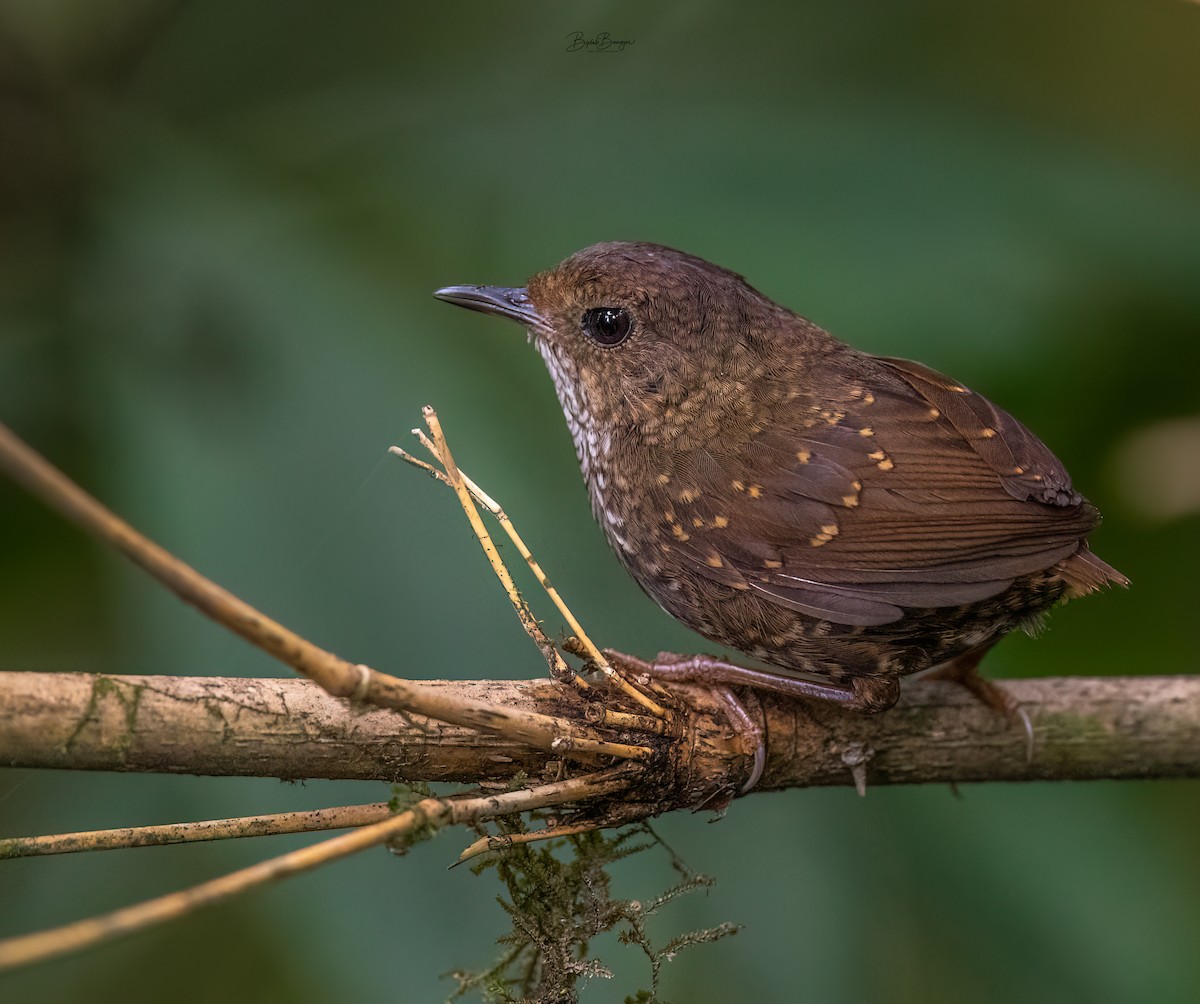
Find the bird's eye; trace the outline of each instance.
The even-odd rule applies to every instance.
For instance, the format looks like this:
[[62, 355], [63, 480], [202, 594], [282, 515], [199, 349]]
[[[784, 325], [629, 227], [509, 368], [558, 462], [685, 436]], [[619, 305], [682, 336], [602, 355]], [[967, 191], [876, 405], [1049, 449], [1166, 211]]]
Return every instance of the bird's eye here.
[[583, 315], [581, 321], [582, 330], [592, 339], [603, 346], [614, 346], [620, 344], [629, 336], [633, 326], [632, 318], [626, 308], [610, 307], [600, 307], [587, 310]]

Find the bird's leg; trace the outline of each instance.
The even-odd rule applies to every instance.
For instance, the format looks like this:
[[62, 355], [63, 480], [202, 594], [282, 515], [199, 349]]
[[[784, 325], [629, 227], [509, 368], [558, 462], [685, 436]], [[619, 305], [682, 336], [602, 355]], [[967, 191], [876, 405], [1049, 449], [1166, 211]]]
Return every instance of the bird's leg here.
[[625, 672], [648, 677], [652, 680], [698, 684], [710, 688], [725, 705], [736, 731], [756, 746], [750, 780], [743, 786], [742, 794], [752, 789], [761, 776], [766, 754], [763, 731], [729, 687], [736, 686], [769, 691], [791, 697], [831, 701], [848, 709], [866, 713], [882, 711], [894, 705], [899, 695], [899, 680], [894, 677], [855, 677], [847, 687], [745, 667], [704, 655], [683, 656], [661, 652], [653, 662], [606, 649], [605, 654], [612, 664]]
[[670, 653], [660, 653], [654, 662], [649, 662], [621, 653], [605, 649], [605, 655], [616, 665], [634, 673], [647, 675], [652, 679], [695, 683], [715, 687], [719, 685], [739, 685], [800, 698], [830, 701], [851, 710], [873, 714], [894, 706], [901, 690], [897, 677], [854, 677], [848, 687], [737, 665], [705, 655], [682, 656]]
[[1021, 727], [1026, 737], [1026, 761], [1031, 762], [1033, 757], [1034, 733], [1030, 717], [1007, 691], [993, 681], [981, 675], [977, 669], [984, 656], [996, 642], [991, 641], [968, 651], [929, 671], [924, 678], [950, 681], [962, 685], [984, 704], [1003, 715], [1012, 725]]

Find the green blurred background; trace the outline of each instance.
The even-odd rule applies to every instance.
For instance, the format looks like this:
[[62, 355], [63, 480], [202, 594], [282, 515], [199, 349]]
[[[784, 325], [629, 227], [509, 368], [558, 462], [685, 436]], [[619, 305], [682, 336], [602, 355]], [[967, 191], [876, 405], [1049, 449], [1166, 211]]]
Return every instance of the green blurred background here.
[[[525, 677], [543, 672], [449, 495], [385, 454], [434, 402], [464, 467], [506, 505], [557, 583], [603, 643], [637, 652], [703, 649], [626, 579], [594, 526], [549, 379], [517, 330], [434, 302], [431, 289], [458, 281], [513, 284], [597, 239], [644, 239], [678, 246], [746, 274], [758, 287], [864, 349], [917, 358], [989, 394], [1044, 437], [1107, 516], [1095, 549], [1133, 578], [1135, 588], [1058, 610], [1043, 639], [1010, 638], [987, 662], [994, 676], [1195, 672], [1200, 290], [1200, 6], [1177, 0], [1082, 3], [573, 4], [457, 4], [0, 0], [0, 417], [139, 527], [269, 613], [342, 654], [408, 677]], [[1200, 995], [1200, 786], [1182, 783], [970, 786], [959, 801], [946, 789], [792, 791], [740, 801], [717, 826], [685, 813], [661, 821], [661, 833], [717, 887], [665, 909], [658, 936], [729, 920], [746, 925], [737, 936], [683, 955], [665, 969], [664, 996], [681, 1001], [1190, 1001]], [[0, 979], [3, 1000], [436, 1001], [450, 992], [443, 971], [489, 963], [505, 923], [493, 877], [443, 871], [464, 841], [454, 833], [398, 859], [376, 851], [78, 958]], [[0, 667], [216, 675], [282, 675], [277, 666], [215, 628], [7, 484], [0, 484]], [[11, 835], [244, 814], [387, 798], [384, 784], [95, 775], [8, 770], [0, 774], [0, 834]], [[6, 863], [0, 868], [0, 934], [23, 933], [173, 890], [312, 840], [280, 838]], [[597, 947], [619, 976], [589, 986], [584, 1001], [616, 1001], [649, 979], [639, 952], [610, 942]], [[616, 869], [619, 892], [650, 897], [674, 881], [666, 855], [650, 852]], [[569, 31], [634, 40], [620, 53], [567, 52]]]

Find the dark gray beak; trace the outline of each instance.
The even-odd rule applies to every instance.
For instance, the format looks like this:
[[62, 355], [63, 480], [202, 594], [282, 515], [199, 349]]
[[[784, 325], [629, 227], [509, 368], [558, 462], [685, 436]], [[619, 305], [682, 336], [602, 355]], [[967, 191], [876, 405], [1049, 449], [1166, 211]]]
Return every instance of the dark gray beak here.
[[513, 288], [479, 285], [463, 285], [440, 288], [433, 295], [437, 298], [473, 310], [509, 318], [527, 327], [538, 327], [542, 325], [542, 319], [534, 307], [526, 289], [522, 287]]

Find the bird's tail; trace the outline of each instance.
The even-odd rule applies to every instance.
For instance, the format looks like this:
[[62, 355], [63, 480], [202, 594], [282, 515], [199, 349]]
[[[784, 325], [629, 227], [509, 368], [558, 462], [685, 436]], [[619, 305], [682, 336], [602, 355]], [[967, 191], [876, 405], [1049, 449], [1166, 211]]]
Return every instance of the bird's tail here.
[[1078, 552], [1061, 562], [1055, 570], [1066, 585], [1066, 598], [1073, 598], [1086, 595], [1109, 585], [1130, 586], [1130, 580], [1124, 575], [1098, 557], [1084, 543]]

